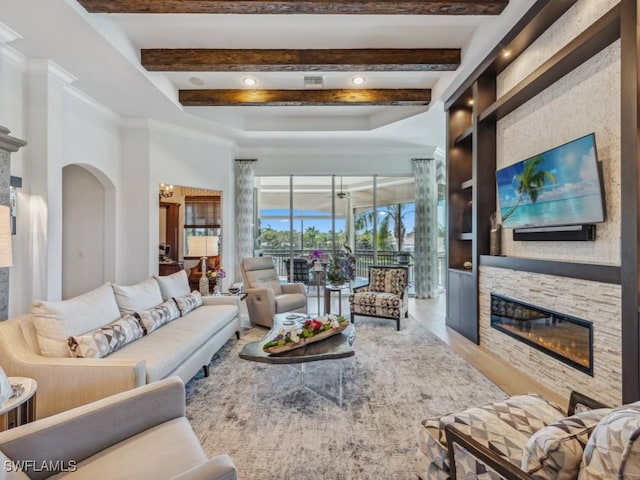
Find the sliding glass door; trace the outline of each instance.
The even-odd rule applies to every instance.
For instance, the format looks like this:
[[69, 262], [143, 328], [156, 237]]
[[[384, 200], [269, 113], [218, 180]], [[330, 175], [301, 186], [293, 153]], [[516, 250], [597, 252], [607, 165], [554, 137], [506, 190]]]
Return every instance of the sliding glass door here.
[[414, 224], [414, 182], [412, 177], [342, 176], [296, 176], [276, 177], [263, 176], [256, 178], [257, 203], [258, 247], [260, 253], [272, 256], [282, 279], [301, 281], [299, 275], [304, 275], [294, 264], [302, 265], [305, 258], [312, 265], [312, 259], [326, 253], [332, 258], [353, 254], [356, 260], [356, 284], [366, 283], [368, 279], [368, 267], [373, 264], [394, 265], [399, 263], [409, 265], [411, 278], [414, 263], [413, 252]]

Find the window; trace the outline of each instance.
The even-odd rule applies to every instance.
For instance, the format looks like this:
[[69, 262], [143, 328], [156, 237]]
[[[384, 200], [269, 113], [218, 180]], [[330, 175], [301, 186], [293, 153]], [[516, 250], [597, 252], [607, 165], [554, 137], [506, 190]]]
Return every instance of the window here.
[[221, 227], [221, 197], [219, 196], [186, 196], [185, 199], [184, 241], [185, 249], [185, 257], [189, 257], [188, 253], [189, 239], [192, 236], [214, 236], [220, 239]]

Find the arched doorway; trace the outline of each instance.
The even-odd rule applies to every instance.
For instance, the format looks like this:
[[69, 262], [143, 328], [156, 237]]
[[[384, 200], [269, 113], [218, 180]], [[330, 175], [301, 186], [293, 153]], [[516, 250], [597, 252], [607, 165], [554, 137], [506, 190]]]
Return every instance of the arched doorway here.
[[113, 281], [115, 276], [115, 247], [114, 228], [115, 216], [114, 187], [110, 180], [102, 173], [91, 167], [76, 164], [63, 167], [63, 188], [62, 283], [62, 298], [69, 298], [97, 287], [109, 280]]

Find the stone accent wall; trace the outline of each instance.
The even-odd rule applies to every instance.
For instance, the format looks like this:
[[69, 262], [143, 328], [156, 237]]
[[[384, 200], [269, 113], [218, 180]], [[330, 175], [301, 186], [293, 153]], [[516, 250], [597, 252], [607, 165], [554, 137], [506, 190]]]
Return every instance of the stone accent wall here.
[[[612, 405], [620, 404], [622, 400], [621, 329], [621, 287], [616, 285], [486, 266], [480, 266], [479, 302], [480, 316], [480, 345], [541, 383], [568, 398], [570, 390], [577, 390]], [[490, 322], [491, 292], [562, 313], [577, 317], [593, 323], [593, 377], [569, 366], [554, 358], [491, 327]]]
[[597, 154], [603, 168], [603, 179], [606, 209], [606, 222], [597, 225], [596, 241], [584, 242], [513, 242], [511, 230], [503, 230], [502, 253], [509, 256], [587, 263], [620, 265], [620, 211], [621, 207], [620, 186], [620, 126], [620, 42], [617, 41], [499, 122], [497, 128], [497, 169], [502, 168], [595, 131]]

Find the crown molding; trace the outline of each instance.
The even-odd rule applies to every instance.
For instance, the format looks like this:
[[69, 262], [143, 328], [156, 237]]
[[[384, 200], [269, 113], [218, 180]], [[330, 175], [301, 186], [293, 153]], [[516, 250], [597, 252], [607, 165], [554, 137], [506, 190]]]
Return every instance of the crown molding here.
[[76, 87], [72, 85], [66, 85], [63, 90], [72, 97], [94, 109], [98, 111], [108, 117], [118, 122], [122, 122], [122, 117], [118, 113], [104, 105], [80, 90]]
[[23, 38], [21, 35], [10, 28], [6, 25], [0, 22], [0, 44], [6, 44], [11, 43], [16, 40]]
[[46, 75], [50, 76], [64, 84], [70, 84], [76, 81], [78, 78], [51, 60], [45, 59], [29, 59], [29, 71], [33, 73]]
[[28, 59], [22, 54], [13, 48], [6, 44], [0, 43], [0, 58], [5, 62], [17, 68], [22, 72], [26, 72], [28, 68]]

